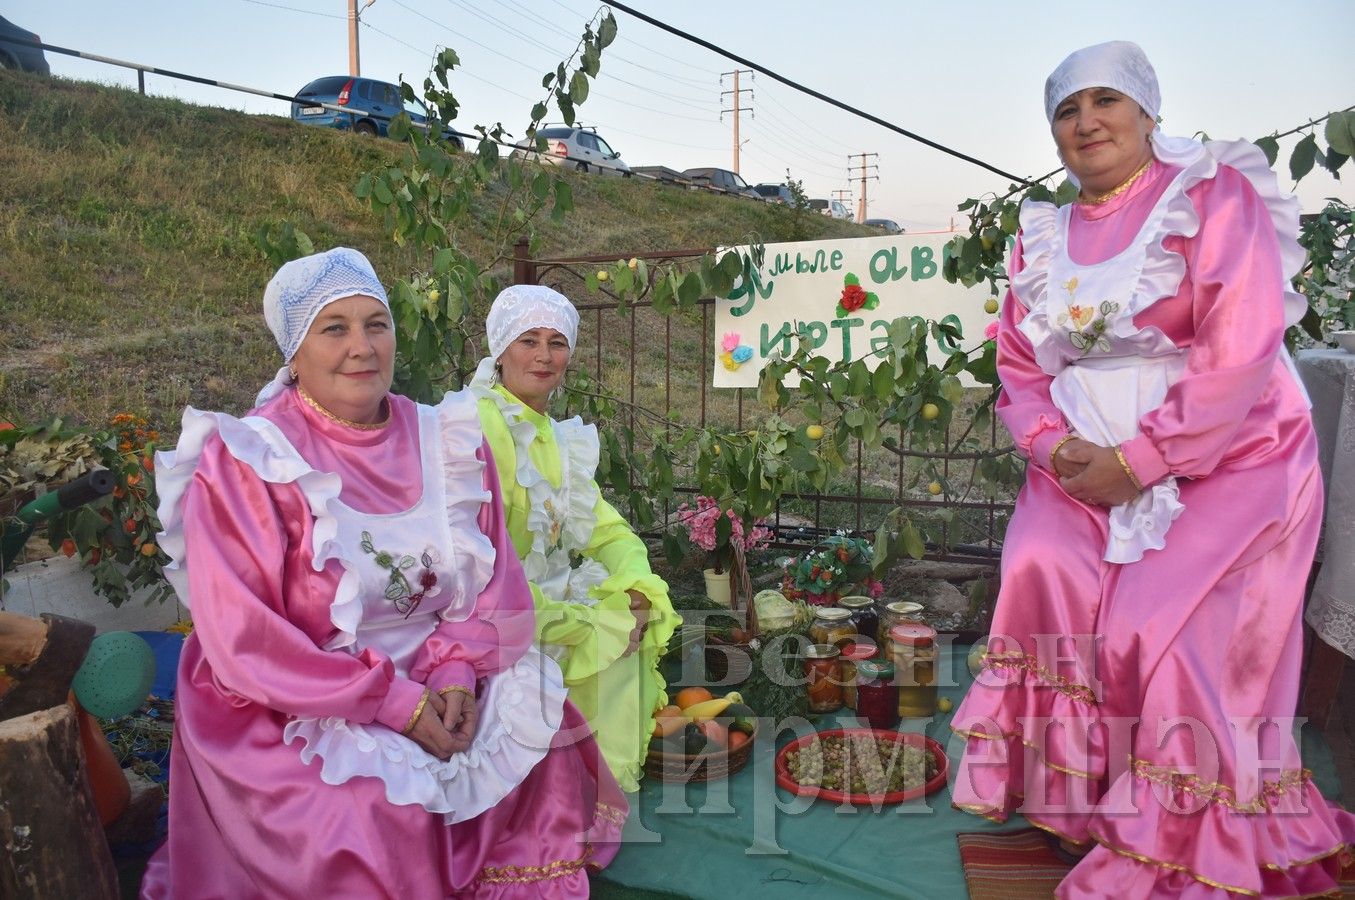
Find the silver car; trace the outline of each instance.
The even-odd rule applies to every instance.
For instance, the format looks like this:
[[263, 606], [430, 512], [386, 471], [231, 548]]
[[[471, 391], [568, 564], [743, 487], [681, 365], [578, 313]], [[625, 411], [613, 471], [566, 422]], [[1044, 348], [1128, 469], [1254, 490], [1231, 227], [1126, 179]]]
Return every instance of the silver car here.
[[538, 155], [531, 140], [518, 141], [510, 156], [519, 159], [534, 159], [584, 172], [625, 176], [630, 176], [630, 168], [594, 129], [577, 126], [550, 125], [540, 129], [537, 135], [547, 141], [546, 152]]
[[829, 200], [818, 198], [808, 200], [810, 208], [819, 212], [824, 215], [837, 219], [848, 220], [852, 218], [850, 211], [842, 202], [836, 199]]

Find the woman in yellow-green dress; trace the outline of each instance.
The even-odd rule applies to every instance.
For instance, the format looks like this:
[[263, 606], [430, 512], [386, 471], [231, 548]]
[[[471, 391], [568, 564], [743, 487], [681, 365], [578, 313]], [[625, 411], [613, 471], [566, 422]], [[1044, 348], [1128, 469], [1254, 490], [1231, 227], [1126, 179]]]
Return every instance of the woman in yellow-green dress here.
[[509, 534], [530, 582], [537, 613], [537, 641], [561, 666], [570, 697], [595, 730], [597, 741], [616, 779], [625, 791], [636, 791], [656, 711], [665, 702], [664, 681], [657, 670], [658, 660], [680, 620], [669, 601], [667, 584], [650, 570], [647, 548], [617, 511], [601, 497], [594, 475], [600, 457], [597, 429], [576, 417], [558, 422], [545, 413], [549, 396], [562, 382], [577, 339], [578, 313], [568, 299], [550, 287], [516, 284], [499, 293], [486, 319], [490, 355], [481, 361], [470, 387], [478, 400], [482, 428], [497, 463]]

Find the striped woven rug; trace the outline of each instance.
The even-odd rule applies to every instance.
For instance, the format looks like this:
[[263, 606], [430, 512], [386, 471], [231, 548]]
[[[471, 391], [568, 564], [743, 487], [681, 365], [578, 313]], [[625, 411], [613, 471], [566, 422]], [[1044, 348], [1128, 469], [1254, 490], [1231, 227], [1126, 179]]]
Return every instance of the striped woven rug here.
[[[1034, 827], [1010, 832], [998, 833], [986, 832], [957, 834], [960, 856], [970, 900], [1049, 900], [1053, 897], [1055, 888], [1072, 867], [1057, 857], [1051, 848], [1044, 832]], [[1355, 868], [1346, 868], [1342, 882], [1344, 898], [1355, 898]]]

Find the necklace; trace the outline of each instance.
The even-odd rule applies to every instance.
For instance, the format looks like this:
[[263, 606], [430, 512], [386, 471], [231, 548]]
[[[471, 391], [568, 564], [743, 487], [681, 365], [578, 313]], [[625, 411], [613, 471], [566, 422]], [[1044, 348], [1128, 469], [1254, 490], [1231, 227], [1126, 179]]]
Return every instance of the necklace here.
[[1122, 194], [1147, 170], [1154, 160], [1150, 157], [1147, 161], [1119, 185], [1107, 192], [1098, 196], [1084, 199], [1079, 197], [1078, 202], [1084, 205], [1100, 205]]
[[297, 388], [298, 393], [305, 403], [322, 415], [329, 419], [349, 428], [366, 431], [372, 431], [385, 428], [390, 423], [390, 411], [388, 403], [385, 418], [375, 423], [360, 423], [338, 416], [320, 404], [306, 392], [304, 388], [298, 383]]

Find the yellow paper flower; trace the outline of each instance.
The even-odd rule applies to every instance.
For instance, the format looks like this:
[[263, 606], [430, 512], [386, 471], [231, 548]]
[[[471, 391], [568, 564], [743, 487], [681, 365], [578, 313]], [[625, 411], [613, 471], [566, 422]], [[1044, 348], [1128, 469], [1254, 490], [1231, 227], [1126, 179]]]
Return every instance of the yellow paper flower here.
[[720, 358], [724, 366], [727, 370], [732, 372], [739, 370], [740, 364], [733, 359], [732, 352], [728, 351], [720, 353]]

